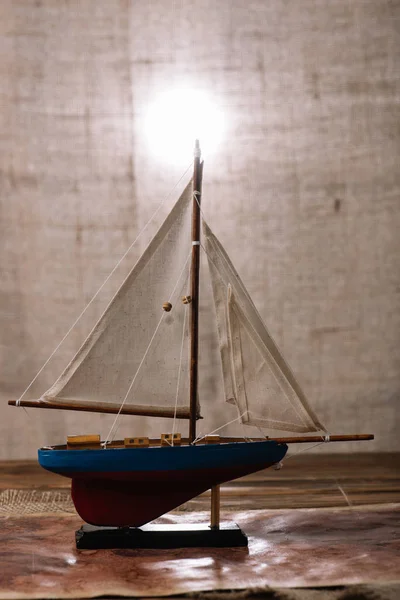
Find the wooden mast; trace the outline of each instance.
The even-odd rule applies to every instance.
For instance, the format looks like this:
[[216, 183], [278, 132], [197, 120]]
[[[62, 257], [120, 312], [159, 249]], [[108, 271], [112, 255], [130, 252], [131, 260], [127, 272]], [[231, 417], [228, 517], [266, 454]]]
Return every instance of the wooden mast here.
[[192, 299], [191, 303], [190, 324], [190, 410], [189, 433], [189, 443], [192, 443], [196, 437], [196, 431], [198, 388], [198, 332], [199, 310], [199, 283], [200, 261], [200, 235], [201, 213], [200, 208], [202, 184], [202, 178], [203, 164], [200, 160], [201, 154], [199, 142], [196, 139], [194, 153], [193, 192], [192, 235], [191, 285], [191, 295]]
[[[201, 212], [200, 207], [201, 199], [203, 163], [200, 162], [201, 154], [199, 140], [196, 140], [194, 154], [193, 197], [192, 236], [191, 288], [191, 294], [192, 298], [191, 307], [191, 319], [190, 330], [191, 334], [190, 349], [190, 410], [189, 433], [189, 443], [193, 443], [196, 437], [197, 402], [198, 396], [198, 331], [199, 309], [199, 284], [200, 262], [200, 244]], [[219, 529], [220, 521], [220, 486], [216, 485], [211, 488], [211, 529]]]

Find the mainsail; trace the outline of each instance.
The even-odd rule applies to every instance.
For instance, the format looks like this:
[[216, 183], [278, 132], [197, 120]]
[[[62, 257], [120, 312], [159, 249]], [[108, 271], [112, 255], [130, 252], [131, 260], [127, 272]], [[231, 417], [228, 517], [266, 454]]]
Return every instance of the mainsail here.
[[216, 310], [226, 401], [237, 405], [242, 423], [278, 430], [294, 432], [307, 432], [325, 430], [310, 406], [304, 394], [290, 369], [265, 326], [246, 289], [227, 254], [207, 224], [203, 220], [203, 228]]
[[[191, 244], [190, 233], [191, 223], [192, 182], [191, 180], [165, 221], [78, 352], [53, 386], [42, 396], [41, 401], [52, 405], [69, 403], [78, 406], [95, 403], [106, 408], [109, 404], [118, 409], [123, 405], [137, 414], [149, 414], [189, 418], [188, 367], [188, 315], [188, 306], [182, 303], [181, 296], [188, 293]], [[163, 302], [171, 302], [172, 312], [163, 312]]]

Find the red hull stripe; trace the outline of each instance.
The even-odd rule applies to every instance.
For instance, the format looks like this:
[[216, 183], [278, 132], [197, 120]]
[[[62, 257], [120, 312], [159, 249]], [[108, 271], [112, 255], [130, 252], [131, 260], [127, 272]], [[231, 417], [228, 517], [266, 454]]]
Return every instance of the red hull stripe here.
[[103, 526], [125, 526], [138, 527], [153, 520], [205, 491], [213, 486], [245, 475], [267, 467], [274, 463], [261, 463], [252, 465], [232, 467], [223, 469], [186, 470], [167, 472], [163, 471], [148, 473], [139, 472], [121, 473], [98, 473], [85, 473], [84, 477], [79, 472], [76, 478], [73, 473], [67, 474], [72, 477], [72, 497], [77, 511], [83, 520], [94, 525]]

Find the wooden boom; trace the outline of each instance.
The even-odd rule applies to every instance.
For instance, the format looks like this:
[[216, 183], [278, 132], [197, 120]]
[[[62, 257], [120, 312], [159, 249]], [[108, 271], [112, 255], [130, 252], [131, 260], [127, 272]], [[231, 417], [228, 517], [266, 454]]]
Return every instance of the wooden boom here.
[[[151, 416], [167, 418], [174, 418], [175, 414], [175, 410], [167, 408], [148, 407], [139, 405], [133, 406], [124, 406], [120, 410], [120, 405], [100, 402], [58, 400], [55, 402], [39, 400], [22, 400], [17, 404], [17, 400], [9, 400], [8, 404], [12, 406], [18, 406], [32, 408], [39, 408], [82, 411], [90, 412], [133, 415], [144, 416]], [[342, 435], [319, 435], [297, 436], [270, 438], [248, 438], [249, 441], [264, 441], [268, 440], [283, 444], [329, 442], [364, 441], [375, 439], [373, 434], [344, 434]], [[177, 407], [176, 412], [176, 418], [181, 419], [190, 419], [190, 408]], [[215, 443], [228, 443], [246, 441], [246, 438], [214, 436], [219, 439]], [[182, 443], [186, 444], [192, 441], [187, 438], [182, 438]], [[203, 418], [198, 414], [197, 419]]]
[[[341, 435], [336, 435], [326, 436], [322, 435], [300, 436], [282, 437], [276, 438], [272, 437], [256, 438], [253, 437], [249, 438], [227, 437], [219, 436], [205, 436], [205, 438], [201, 438], [197, 443], [226, 443], [243, 442], [247, 441], [251, 442], [272, 441], [279, 443], [291, 444], [298, 443], [338, 442], [351, 441], [365, 441], [374, 439], [374, 434], [345, 434]], [[182, 438], [180, 443], [185, 444], [190, 443], [188, 438]], [[150, 443], [154, 443], [158, 441], [157, 439], [150, 439]], [[209, 438], [215, 438], [212, 440]]]
[[[19, 402], [15, 400], [7, 401], [10, 406], [18, 406], [32, 408], [70, 410], [99, 413], [123, 414], [127, 415], [150, 416], [166, 418], [174, 418], [174, 416], [179, 419], [190, 419], [190, 409], [183, 407], [177, 407], [176, 411], [172, 408], [155, 407], [139, 405], [131, 406], [124, 405], [121, 409], [121, 404], [115, 404], [102, 402], [58, 400], [53, 402], [50, 400], [22, 400]], [[197, 415], [198, 419], [202, 417]]]
[[[322, 435], [297, 436], [273, 438], [249, 438], [253, 441], [266, 441], [264, 440], [274, 441], [278, 443], [292, 444], [293, 443], [331, 442], [354, 441], [365, 441], [374, 439], [374, 434], [344, 434], [342, 435], [332, 435], [328, 436]], [[220, 437], [220, 442], [226, 443], [238, 441], [238, 438], [224, 437]]]
[[306, 436], [302, 437], [300, 436], [276, 438], [268, 438], [279, 443], [284, 443], [288, 444], [295, 443], [326, 442], [358, 441], [365, 441], [374, 439], [374, 434], [350, 434], [348, 435], [336, 435], [326, 436], [322, 435]]

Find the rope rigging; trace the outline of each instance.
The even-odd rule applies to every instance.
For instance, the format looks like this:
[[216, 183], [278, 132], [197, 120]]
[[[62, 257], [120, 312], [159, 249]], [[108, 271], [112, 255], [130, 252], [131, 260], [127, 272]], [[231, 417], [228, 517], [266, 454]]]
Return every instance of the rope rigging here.
[[[167, 313], [164, 310], [154, 331], [152, 336], [143, 356], [134, 376], [131, 382], [112, 425], [104, 443], [103, 442], [105, 448], [110, 441], [110, 438], [114, 430], [118, 420], [121, 414], [122, 409], [134, 385], [139, 373], [141, 368], [143, 365], [153, 343], [159, 329]], [[183, 267], [180, 272], [171, 293], [169, 297], [170, 302], [172, 300], [179, 283], [191, 257], [191, 253], [189, 253], [187, 257]], [[177, 406], [175, 406], [175, 414], [176, 412]]]
[[146, 223], [134, 240], [115, 265], [109, 274], [73, 323], [45, 362], [20, 396], [16, 402], [16, 407], [20, 406], [22, 400], [53, 357], [70, 334], [76, 326], [103, 289], [107, 283], [130, 252], [134, 247], [142, 235], [157, 215], [165, 203], [171, 196], [184, 178], [194, 162], [192, 161], [170, 191], [162, 200], [150, 218]]

